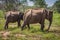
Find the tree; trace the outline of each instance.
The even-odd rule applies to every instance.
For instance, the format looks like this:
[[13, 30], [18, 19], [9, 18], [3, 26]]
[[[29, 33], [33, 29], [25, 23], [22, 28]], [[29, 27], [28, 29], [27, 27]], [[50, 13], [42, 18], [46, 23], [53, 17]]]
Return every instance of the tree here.
[[47, 5], [45, 1], [46, 0], [31, 0], [29, 1], [33, 1], [36, 7], [41, 7], [39, 8], [46, 7], [47, 7]]
[[8, 10], [14, 10], [16, 7], [17, 6], [20, 4], [19, 1], [20, 0], [5, 0], [5, 9]]
[[25, 5], [27, 5], [27, 0], [0, 0], [5, 2], [2, 4], [4, 4], [4, 8], [6, 11], [13, 10], [19, 10], [19, 6], [22, 6], [24, 8]]
[[6, 11], [13, 10], [22, 3], [20, 3], [20, 0], [19, 0], [0, 0], [2, 3], [3, 5], [4, 3], [4, 8]]
[[25, 8], [28, 4], [27, 0], [20, 0], [20, 1], [22, 8], [23, 13], [25, 10]]
[[53, 7], [60, 13], [60, 0], [58, 0], [54, 3]]

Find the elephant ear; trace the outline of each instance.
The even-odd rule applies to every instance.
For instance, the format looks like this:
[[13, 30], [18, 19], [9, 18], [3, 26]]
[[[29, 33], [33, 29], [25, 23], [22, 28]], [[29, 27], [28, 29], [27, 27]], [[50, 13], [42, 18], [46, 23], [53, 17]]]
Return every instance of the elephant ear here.
[[46, 18], [48, 21], [49, 17], [49, 12], [46, 8], [44, 11], [46, 12], [43, 13], [46, 13]]
[[53, 15], [53, 11], [50, 11], [51, 14], [49, 15]]
[[52, 20], [53, 15], [53, 11], [50, 10], [49, 13], [49, 18], [51, 18]]
[[52, 19], [53, 15], [53, 11], [51, 10], [46, 10], [46, 19], [48, 20]]
[[19, 12], [19, 19], [23, 20], [24, 13], [23, 12]]

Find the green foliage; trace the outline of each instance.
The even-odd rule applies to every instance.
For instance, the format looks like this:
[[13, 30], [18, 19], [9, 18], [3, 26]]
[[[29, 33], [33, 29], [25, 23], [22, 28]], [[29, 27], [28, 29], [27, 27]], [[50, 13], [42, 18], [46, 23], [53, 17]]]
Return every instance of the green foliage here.
[[57, 15], [57, 11], [53, 16], [53, 25], [55, 25], [60, 26], [60, 20], [59, 22], [60, 18], [60, 14], [58, 13]]
[[17, 7], [21, 4], [19, 0], [4, 0], [5, 2], [4, 1], [5, 6], [6, 7], [4, 7], [6, 11], [12, 10], [16, 9], [14, 10], [17, 10], [16, 6]]
[[34, 2], [36, 7], [38, 7], [42, 8], [43, 7], [47, 7], [47, 5], [45, 1], [46, 0], [29, 0]]
[[59, 13], [60, 13], [60, 0], [57, 0], [53, 6], [54, 6]]
[[26, 4], [27, 2], [27, 0], [21, 0], [21, 2], [20, 0], [21, 4]]
[[4, 14], [2, 10], [0, 10], [0, 18], [3, 18], [4, 16]]

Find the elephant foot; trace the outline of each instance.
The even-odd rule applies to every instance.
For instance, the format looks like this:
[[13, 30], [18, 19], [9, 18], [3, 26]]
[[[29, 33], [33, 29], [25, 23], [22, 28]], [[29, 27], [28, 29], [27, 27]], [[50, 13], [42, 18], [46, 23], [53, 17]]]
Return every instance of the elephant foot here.
[[8, 27], [4, 27], [5, 30], [9, 28]]
[[19, 29], [21, 25], [18, 25], [18, 27]]
[[23, 29], [20, 30], [23, 31]]
[[42, 33], [44, 30], [42, 27], [41, 29]]
[[31, 28], [28, 28], [28, 32], [30, 29]]
[[20, 28], [20, 26], [17, 27]]
[[8, 28], [4, 27], [5, 30]]
[[23, 31], [23, 27], [21, 27], [21, 31]]
[[48, 32], [49, 32], [48, 28], [47, 30], [44, 30]]
[[44, 32], [44, 30], [40, 30], [43, 32]]

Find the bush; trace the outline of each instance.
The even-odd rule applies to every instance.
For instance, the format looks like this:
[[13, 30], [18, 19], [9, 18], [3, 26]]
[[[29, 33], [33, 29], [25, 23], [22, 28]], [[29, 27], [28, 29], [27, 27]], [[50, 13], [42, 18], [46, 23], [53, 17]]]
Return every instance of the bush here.
[[3, 18], [4, 16], [4, 14], [2, 10], [0, 10], [0, 18]]

